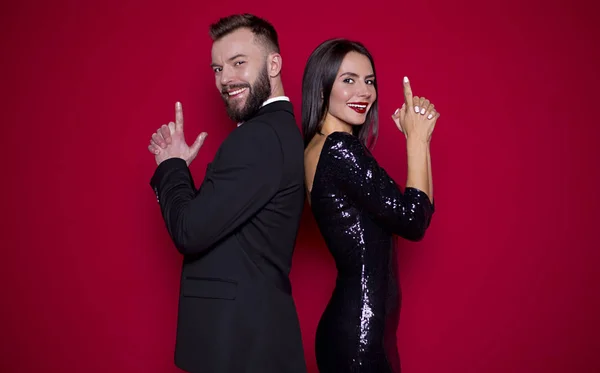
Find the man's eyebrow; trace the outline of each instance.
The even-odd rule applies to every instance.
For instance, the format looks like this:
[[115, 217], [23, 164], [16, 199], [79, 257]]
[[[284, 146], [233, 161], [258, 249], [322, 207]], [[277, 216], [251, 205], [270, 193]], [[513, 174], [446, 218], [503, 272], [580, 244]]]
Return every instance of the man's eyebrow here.
[[[241, 57], [243, 58], [247, 58], [247, 55], [239, 53], [229, 58], [227, 61], [230, 62], [236, 59]], [[221, 65], [215, 63], [211, 63], [211, 66], [212, 68], [216, 67], [220, 67]]]

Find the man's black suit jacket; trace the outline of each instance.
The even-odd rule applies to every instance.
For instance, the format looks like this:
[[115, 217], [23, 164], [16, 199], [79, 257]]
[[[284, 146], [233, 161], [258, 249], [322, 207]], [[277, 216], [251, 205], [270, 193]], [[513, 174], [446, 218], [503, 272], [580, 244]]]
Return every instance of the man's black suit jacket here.
[[201, 187], [196, 190], [186, 162], [179, 158], [166, 160], [158, 166], [150, 182], [157, 196], [168, 231], [176, 247], [184, 256], [181, 280], [174, 364], [186, 371], [196, 373], [235, 373], [250, 372], [305, 373], [306, 369], [298, 319], [288, 277], [297, 233], [304, 202], [303, 140], [294, 118], [292, 104], [287, 101], [276, 101], [262, 107], [257, 115], [234, 130], [219, 148], [212, 163], [208, 165]]

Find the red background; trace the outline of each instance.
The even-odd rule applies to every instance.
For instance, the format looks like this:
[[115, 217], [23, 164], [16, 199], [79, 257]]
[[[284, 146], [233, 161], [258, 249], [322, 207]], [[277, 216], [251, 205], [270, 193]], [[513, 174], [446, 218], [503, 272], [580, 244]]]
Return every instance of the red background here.
[[[393, 177], [403, 185], [406, 175], [404, 139], [388, 116], [402, 103], [401, 78], [409, 75], [415, 94], [430, 97], [442, 114], [435, 131], [432, 149], [437, 212], [425, 240], [415, 244], [400, 240], [400, 268], [404, 296], [398, 339], [405, 373], [454, 372], [600, 372], [600, 289], [598, 219], [600, 181], [595, 146], [600, 132], [598, 120], [598, 13], [579, 0], [519, 1], [432, 0], [381, 2], [331, 2], [305, 0], [284, 11], [293, 2], [255, 1], [61, 1], [3, 2], [0, 8], [2, 96], [2, 229], [0, 271], [3, 304], [0, 310], [0, 371], [5, 372], [136, 372], [153, 373], [178, 372], [172, 363], [181, 258], [170, 241], [148, 182], [156, 164], [146, 148], [151, 132], [174, 118], [174, 101], [182, 100], [190, 140], [203, 130], [210, 134], [192, 168], [196, 181], [233, 125], [226, 117], [209, 68], [211, 42], [206, 32], [210, 22], [230, 13], [249, 11], [271, 20], [281, 35], [284, 87], [300, 115], [300, 84], [304, 65], [312, 49], [329, 37], [343, 36], [363, 41], [375, 56], [380, 87], [381, 137], [374, 153]], [[316, 325], [333, 287], [335, 269], [309, 211], [305, 211], [291, 273], [310, 373], [316, 371], [313, 348]]]

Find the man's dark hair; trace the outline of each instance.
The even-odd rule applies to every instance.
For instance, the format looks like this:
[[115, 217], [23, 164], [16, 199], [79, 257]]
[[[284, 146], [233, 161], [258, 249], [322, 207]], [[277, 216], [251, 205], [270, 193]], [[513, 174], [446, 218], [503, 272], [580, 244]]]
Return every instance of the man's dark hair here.
[[277, 33], [273, 25], [264, 19], [263, 19], [251, 14], [246, 13], [244, 14], [237, 14], [228, 16], [220, 19], [211, 25], [209, 33], [213, 41], [216, 41], [225, 36], [241, 28], [248, 28], [252, 32], [259, 43], [265, 48], [268, 53], [280, 53]]

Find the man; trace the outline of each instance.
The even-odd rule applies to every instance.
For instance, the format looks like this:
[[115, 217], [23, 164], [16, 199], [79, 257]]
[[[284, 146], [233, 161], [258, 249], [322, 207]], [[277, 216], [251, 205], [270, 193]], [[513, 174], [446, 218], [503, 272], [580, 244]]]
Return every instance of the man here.
[[212, 49], [212, 63], [217, 87], [224, 101], [228, 116], [239, 124], [221, 145], [207, 171], [199, 190], [195, 190], [188, 166], [198, 152], [206, 135], [202, 133], [189, 148], [184, 139], [181, 103], [176, 103], [176, 122], [162, 127], [153, 135], [149, 149], [155, 156], [158, 166], [151, 180], [169, 233], [178, 249], [184, 256], [181, 281], [175, 357], [175, 364], [183, 370], [194, 373], [291, 372], [306, 372], [299, 324], [288, 277], [294, 246], [304, 202], [303, 140], [294, 118], [292, 105], [284, 94], [281, 76], [282, 61], [275, 29], [268, 22], [253, 15], [246, 14], [226, 17], [211, 25]]

